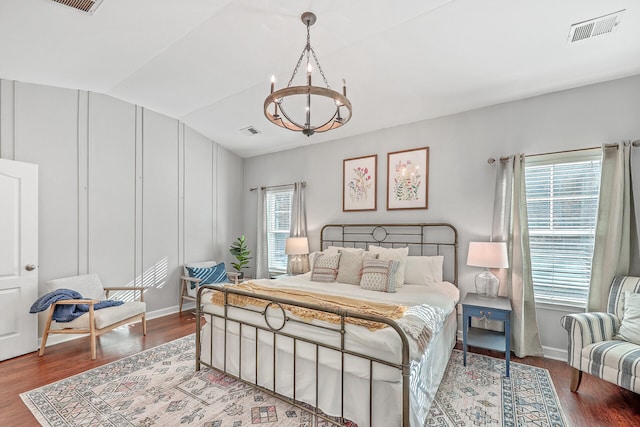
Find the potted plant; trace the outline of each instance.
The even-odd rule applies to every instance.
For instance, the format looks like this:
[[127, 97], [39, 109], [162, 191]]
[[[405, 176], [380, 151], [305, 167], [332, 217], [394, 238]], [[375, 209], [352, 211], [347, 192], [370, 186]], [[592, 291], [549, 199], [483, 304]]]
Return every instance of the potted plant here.
[[247, 247], [246, 240], [244, 235], [242, 235], [231, 245], [230, 249], [230, 253], [236, 258], [237, 262], [230, 263], [237, 271], [240, 275], [239, 278], [243, 278], [243, 273], [241, 269], [248, 268], [249, 260], [251, 260], [250, 253]]

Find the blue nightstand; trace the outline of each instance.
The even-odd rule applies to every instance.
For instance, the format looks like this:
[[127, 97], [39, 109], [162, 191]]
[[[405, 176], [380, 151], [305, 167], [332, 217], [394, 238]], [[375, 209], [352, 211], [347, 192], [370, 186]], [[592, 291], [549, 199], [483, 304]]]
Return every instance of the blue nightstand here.
[[[505, 297], [498, 297], [495, 299], [480, 299], [476, 293], [467, 293], [462, 303], [463, 311], [463, 363], [466, 367], [467, 345], [504, 352], [506, 361], [506, 377], [510, 377], [510, 320], [512, 309], [511, 304], [509, 299]], [[475, 327], [471, 327], [471, 319], [474, 317], [497, 321], [502, 321], [504, 324], [504, 332], [493, 331]]]

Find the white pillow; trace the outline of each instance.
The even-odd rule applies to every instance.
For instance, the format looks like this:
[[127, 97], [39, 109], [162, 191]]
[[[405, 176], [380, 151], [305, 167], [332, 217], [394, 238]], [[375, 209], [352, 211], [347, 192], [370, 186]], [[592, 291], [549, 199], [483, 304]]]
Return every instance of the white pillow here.
[[434, 280], [438, 283], [443, 282], [443, 268], [444, 256], [432, 256], [428, 258], [432, 259], [431, 260], [432, 273]]
[[396, 280], [395, 287], [398, 288], [402, 286], [405, 282], [405, 271], [408, 254], [408, 247], [398, 248], [386, 248], [375, 245], [369, 245], [369, 253], [378, 254], [378, 259], [383, 260], [391, 260], [398, 261], [399, 265], [396, 274]]
[[625, 292], [624, 309], [622, 321], [618, 333], [614, 338], [623, 340], [640, 345], [640, 293]]
[[329, 255], [332, 255], [337, 253], [340, 251], [349, 252], [353, 254], [359, 255], [363, 254], [365, 250], [362, 248], [345, 247], [333, 246], [329, 246], [324, 252]]
[[442, 274], [443, 256], [408, 256], [407, 259], [404, 278], [405, 284], [422, 285], [429, 286], [442, 282]]

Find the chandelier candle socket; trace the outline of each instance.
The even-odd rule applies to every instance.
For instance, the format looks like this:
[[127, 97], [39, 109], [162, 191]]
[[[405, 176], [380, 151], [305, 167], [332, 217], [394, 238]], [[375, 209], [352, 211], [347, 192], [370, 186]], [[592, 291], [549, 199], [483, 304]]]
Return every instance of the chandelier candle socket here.
[[[306, 44], [300, 56], [289, 81], [285, 88], [275, 91], [275, 75], [271, 79], [271, 90], [264, 102], [264, 114], [269, 121], [281, 127], [294, 131], [302, 132], [305, 136], [310, 136], [317, 132], [324, 132], [341, 127], [350, 120], [352, 113], [351, 103], [346, 96], [346, 82], [343, 78], [343, 93], [332, 90], [326, 78], [310, 42], [310, 26], [316, 22], [316, 15], [310, 12], [306, 12], [300, 17], [307, 29], [307, 37]], [[292, 86], [293, 81], [304, 59], [306, 63], [306, 85]], [[312, 75], [314, 68], [319, 72], [326, 87], [312, 86]], [[303, 97], [304, 108], [302, 112], [304, 117], [304, 124], [299, 111], [301, 106], [294, 101], [301, 96]], [[314, 106], [313, 115], [311, 110], [312, 97]], [[311, 62], [315, 62], [315, 68]], [[312, 118], [317, 120], [312, 122]]]
[[499, 286], [499, 280], [495, 275], [490, 272], [489, 268], [508, 268], [508, 259], [506, 242], [470, 242], [468, 252], [467, 265], [486, 268], [476, 276], [475, 281], [476, 292], [480, 298], [487, 299], [493, 299], [498, 296]]

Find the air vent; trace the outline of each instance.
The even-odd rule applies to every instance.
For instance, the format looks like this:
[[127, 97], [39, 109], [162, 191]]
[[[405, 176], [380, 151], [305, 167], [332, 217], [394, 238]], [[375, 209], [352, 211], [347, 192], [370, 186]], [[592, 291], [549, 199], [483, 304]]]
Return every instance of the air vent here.
[[616, 31], [620, 22], [622, 14], [626, 10], [622, 10], [596, 18], [571, 25], [568, 41], [569, 46], [573, 43], [598, 36], [612, 33]]
[[99, 7], [103, 0], [50, 0], [56, 3], [76, 9], [89, 14], [93, 14], [98, 7]]
[[252, 126], [250, 126], [239, 130], [241, 133], [245, 135], [250, 136], [255, 135], [261, 133], [259, 130]]

